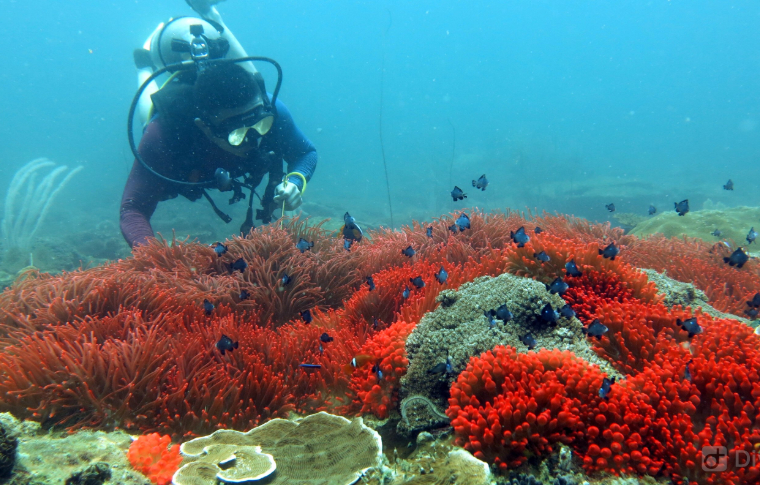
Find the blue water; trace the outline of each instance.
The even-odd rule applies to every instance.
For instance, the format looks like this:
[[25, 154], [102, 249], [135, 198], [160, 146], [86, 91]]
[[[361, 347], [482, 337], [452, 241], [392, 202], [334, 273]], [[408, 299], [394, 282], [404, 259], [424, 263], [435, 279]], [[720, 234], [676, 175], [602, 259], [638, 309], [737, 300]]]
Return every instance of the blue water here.
[[[492, 209], [532, 207], [607, 221], [604, 203], [615, 202], [619, 211], [645, 214], [650, 201], [665, 210], [687, 196], [696, 210], [708, 198], [730, 206], [760, 204], [760, 5], [754, 1], [618, 1], [574, 2], [518, 1], [290, 1], [258, 2], [231, 0], [219, 4], [221, 15], [250, 54], [274, 57], [285, 69], [281, 98], [318, 149], [320, 161], [304, 200], [341, 215], [345, 210], [376, 225], [390, 223], [379, 131], [380, 111], [395, 226], [470, 206]], [[161, 20], [193, 13], [182, 0], [80, 2], [0, 0], [6, 18], [0, 88], [3, 94], [0, 115], [5, 122], [0, 134], [0, 195], [19, 166], [42, 155], [61, 163], [86, 166], [60, 197], [46, 230], [78, 232], [108, 221], [118, 224], [118, 201], [132, 161], [126, 138], [126, 114], [137, 85], [132, 55]], [[161, 204], [153, 226], [166, 233], [181, 214], [196, 213], [213, 232], [225, 230], [205, 203], [177, 200]], [[455, 183], [470, 193], [465, 205], [452, 203], [448, 193]], [[486, 173], [491, 183], [486, 193], [471, 191], [470, 180]], [[732, 177], [736, 191], [723, 191], [720, 186]], [[238, 216], [245, 210], [241, 204], [232, 211]], [[273, 75], [262, 66], [270, 84]], [[228, 231], [236, 232], [239, 217]]]

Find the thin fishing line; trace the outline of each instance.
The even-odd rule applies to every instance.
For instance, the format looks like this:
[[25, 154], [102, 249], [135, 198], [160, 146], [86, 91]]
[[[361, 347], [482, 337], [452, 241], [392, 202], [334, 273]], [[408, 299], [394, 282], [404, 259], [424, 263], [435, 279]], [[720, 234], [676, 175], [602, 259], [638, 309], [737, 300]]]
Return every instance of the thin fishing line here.
[[380, 143], [386, 182], [387, 195], [391, 221], [391, 229], [395, 228], [392, 205], [392, 200], [390, 190], [388, 171], [384, 146], [383, 125], [384, 97], [384, 80], [385, 68], [387, 35], [392, 23], [392, 18], [390, 10], [386, 9], [388, 16], [389, 22], [383, 34], [382, 45], [381, 77], [380, 90], [379, 132]]

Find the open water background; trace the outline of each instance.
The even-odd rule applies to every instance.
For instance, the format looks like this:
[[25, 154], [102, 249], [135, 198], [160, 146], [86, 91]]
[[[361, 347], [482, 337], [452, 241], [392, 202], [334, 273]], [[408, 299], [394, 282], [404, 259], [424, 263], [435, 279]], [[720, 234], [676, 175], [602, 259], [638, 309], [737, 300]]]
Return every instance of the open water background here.
[[[760, 205], [760, 3], [753, 1], [490, 1], [270, 1], [227, 0], [218, 6], [223, 18], [250, 54], [274, 57], [285, 69], [281, 98], [318, 149], [320, 161], [303, 206], [319, 216], [340, 217], [345, 210], [369, 225], [390, 224], [379, 132], [380, 113], [395, 226], [474, 205], [487, 210], [528, 207], [574, 214], [594, 220], [608, 220], [604, 204], [614, 202], [620, 211], [645, 215], [649, 204], [671, 211], [673, 202], [689, 197], [694, 211], [707, 199], [729, 205]], [[118, 203], [132, 160], [126, 139], [126, 114], [137, 85], [132, 55], [161, 20], [193, 13], [182, 0], [120, 1], [0, 0], [4, 16], [0, 116], [0, 199], [18, 166], [43, 155], [63, 164], [85, 166], [60, 197], [41, 236], [106, 227], [118, 235]], [[235, 232], [245, 208], [241, 204], [232, 211], [239, 218], [225, 228], [205, 203], [179, 199], [159, 205], [154, 227], [166, 234], [174, 227], [192, 236]], [[491, 183], [486, 192], [475, 192], [469, 182], [485, 172]], [[455, 183], [470, 195], [463, 203], [454, 204], [448, 194]], [[737, 186], [733, 193], [720, 188], [731, 177]]]

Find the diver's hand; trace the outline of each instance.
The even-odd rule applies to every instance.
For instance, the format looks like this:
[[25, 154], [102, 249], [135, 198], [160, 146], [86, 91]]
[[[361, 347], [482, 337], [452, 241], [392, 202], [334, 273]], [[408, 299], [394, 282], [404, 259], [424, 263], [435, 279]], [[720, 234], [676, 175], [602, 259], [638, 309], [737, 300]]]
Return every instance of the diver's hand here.
[[301, 193], [296, 184], [288, 182], [284, 182], [275, 187], [275, 192], [274, 201], [279, 204], [285, 203], [285, 210], [289, 211], [294, 210], [299, 207], [302, 203]]

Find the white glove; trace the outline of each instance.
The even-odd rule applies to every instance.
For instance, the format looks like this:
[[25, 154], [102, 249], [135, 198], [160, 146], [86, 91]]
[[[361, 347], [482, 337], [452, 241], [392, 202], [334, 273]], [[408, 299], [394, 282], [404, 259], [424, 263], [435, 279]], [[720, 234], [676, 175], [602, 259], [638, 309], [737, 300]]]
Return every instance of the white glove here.
[[279, 204], [285, 203], [284, 210], [291, 211], [299, 207], [302, 203], [301, 193], [297, 185], [294, 183], [286, 181], [278, 185], [275, 189], [274, 201]]

